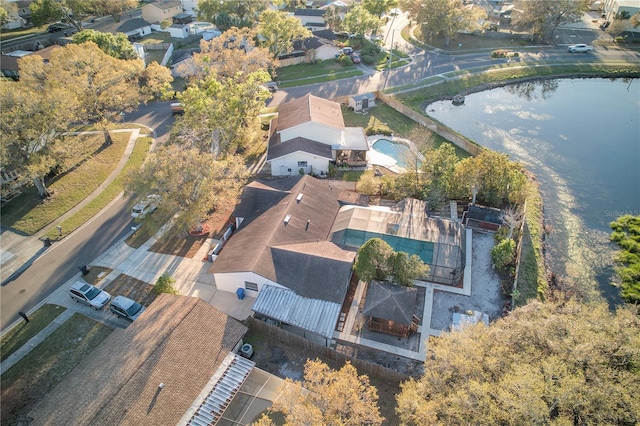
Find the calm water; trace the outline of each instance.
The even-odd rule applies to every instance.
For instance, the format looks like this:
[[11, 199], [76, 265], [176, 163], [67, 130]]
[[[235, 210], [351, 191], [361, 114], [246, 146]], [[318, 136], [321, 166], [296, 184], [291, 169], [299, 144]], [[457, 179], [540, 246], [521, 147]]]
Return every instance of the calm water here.
[[399, 143], [395, 143], [389, 140], [385, 139], [378, 139], [372, 146], [372, 148], [379, 152], [389, 156], [397, 160], [399, 166], [406, 167], [406, 163], [405, 159], [410, 155], [410, 150], [408, 146], [404, 144]]
[[618, 290], [612, 287], [614, 246], [607, 241], [610, 231], [608, 224], [622, 214], [640, 215], [640, 80], [567, 79], [527, 83], [468, 95], [463, 106], [453, 106], [449, 100], [427, 106], [428, 114], [486, 147], [509, 154], [511, 158], [520, 161], [537, 175], [543, 195], [546, 221], [554, 229], [549, 239], [548, 262], [555, 272], [588, 288], [599, 288], [611, 303], [619, 303]]

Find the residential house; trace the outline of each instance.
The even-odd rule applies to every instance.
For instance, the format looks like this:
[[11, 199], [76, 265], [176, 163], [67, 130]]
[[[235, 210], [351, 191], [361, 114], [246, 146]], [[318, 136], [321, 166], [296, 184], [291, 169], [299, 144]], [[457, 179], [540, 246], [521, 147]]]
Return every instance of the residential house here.
[[128, 328], [114, 330], [105, 340], [82, 360], [29, 414], [37, 425], [112, 425], [116, 424], [157, 425], [216, 424], [216, 423], [248, 425], [254, 417], [246, 418], [248, 401], [260, 412], [277, 396], [274, 391], [256, 397], [257, 391], [269, 382], [268, 388], [277, 389], [281, 380], [255, 368], [253, 362], [236, 354], [247, 329], [243, 324], [219, 311], [199, 298], [162, 294]]
[[367, 162], [367, 153], [369, 149], [364, 129], [359, 127], [345, 127], [340, 104], [311, 95], [306, 96], [280, 105], [278, 116], [271, 121], [267, 159], [271, 166], [271, 176], [290, 176], [300, 174], [308, 174], [325, 175], [328, 171], [330, 161], [335, 161], [355, 166], [365, 166]]
[[249, 296], [258, 297], [253, 308], [257, 315], [271, 318], [305, 331], [307, 337], [324, 344], [331, 338], [350, 280], [355, 251], [342, 248], [327, 239], [334, 219], [340, 208], [339, 191], [333, 189], [326, 180], [303, 176], [283, 179], [251, 182], [245, 189], [234, 214], [240, 224], [237, 230], [226, 243], [213, 263], [210, 269], [218, 290], [235, 292], [241, 287]]
[[124, 18], [118, 22], [114, 22], [110, 20], [101, 21], [92, 28], [98, 31], [108, 33], [123, 33], [128, 36], [130, 40], [135, 40], [151, 33], [151, 23], [142, 18], [134, 18], [124, 19]]
[[[606, 21], [612, 22], [615, 18], [616, 15], [626, 12], [631, 17], [640, 11], [640, 0], [604, 0], [602, 10]], [[626, 30], [635, 32], [640, 31], [632, 26], [628, 20]]]
[[[34, 51], [17, 50], [0, 55], [0, 67], [3, 76], [16, 80], [19, 80], [19, 59], [26, 56], [36, 55], [42, 58], [45, 63], [49, 61], [52, 51], [60, 47], [57, 44]], [[38, 44], [36, 45], [39, 47], [42, 45]]]
[[295, 10], [294, 17], [300, 20], [301, 24], [312, 31], [321, 30], [326, 28], [326, 26], [323, 15], [325, 14], [326, 10], [320, 9], [304, 9], [300, 8]]
[[31, 13], [30, 8], [31, 0], [21, 1], [13, 1], [3, 2], [3, 5], [8, 13], [8, 18], [6, 23], [2, 25], [2, 29], [9, 30], [20, 28], [29, 24], [31, 19]]
[[183, 13], [181, 1], [164, 1], [159, 1], [146, 4], [141, 8], [143, 19], [151, 24], [159, 26], [161, 22], [166, 20], [172, 22], [173, 16]]

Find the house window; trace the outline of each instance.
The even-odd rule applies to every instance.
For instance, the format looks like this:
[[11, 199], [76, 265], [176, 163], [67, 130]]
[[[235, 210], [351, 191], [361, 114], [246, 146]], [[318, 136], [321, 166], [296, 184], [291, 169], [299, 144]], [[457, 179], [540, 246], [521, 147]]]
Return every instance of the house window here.
[[258, 291], [258, 284], [256, 283], [250, 282], [246, 282], [245, 280], [245, 289], [247, 290]]
[[298, 161], [298, 167], [307, 167], [307, 161]]

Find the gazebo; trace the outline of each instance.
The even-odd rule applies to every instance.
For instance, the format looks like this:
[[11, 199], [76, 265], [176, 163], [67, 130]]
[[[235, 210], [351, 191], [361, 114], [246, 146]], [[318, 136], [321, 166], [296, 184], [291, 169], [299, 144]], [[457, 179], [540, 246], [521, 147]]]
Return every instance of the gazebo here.
[[367, 321], [369, 330], [398, 336], [407, 337], [412, 331], [416, 331], [421, 319], [414, 315], [414, 312], [417, 300], [417, 289], [415, 288], [396, 285], [372, 281], [368, 287], [365, 303], [362, 314], [368, 317]]

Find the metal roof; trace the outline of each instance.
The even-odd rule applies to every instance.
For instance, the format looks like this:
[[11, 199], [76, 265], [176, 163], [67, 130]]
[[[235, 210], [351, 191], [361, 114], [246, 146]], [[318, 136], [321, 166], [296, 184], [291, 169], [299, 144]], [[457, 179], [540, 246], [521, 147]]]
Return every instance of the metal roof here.
[[236, 354], [230, 353], [225, 359], [214, 376], [215, 383], [212, 389], [201, 402], [199, 407], [186, 425], [205, 426], [216, 424], [254, 367], [255, 363]]
[[252, 309], [255, 312], [277, 320], [312, 332], [327, 338], [332, 338], [341, 309], [341, 304], [315, 299], [305, 298], [286, 288], [265, 284], [260, 291]]

